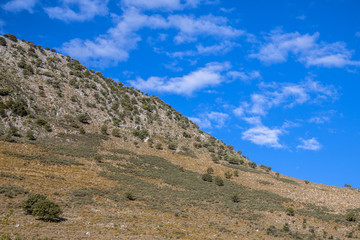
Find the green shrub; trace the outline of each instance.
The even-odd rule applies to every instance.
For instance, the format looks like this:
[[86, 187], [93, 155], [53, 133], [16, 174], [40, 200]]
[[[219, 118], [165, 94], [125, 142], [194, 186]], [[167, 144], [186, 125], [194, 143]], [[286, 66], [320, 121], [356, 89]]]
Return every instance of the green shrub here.
[[83, 135], [84, 134], [86, 133], [85, 129], [82, 127], [79, 128], [79, 133]]
[[120, 138], [121, 137], [120, 130], [116, 128], [112, 130], [112, 135], [115, 137]]
[[250, 167], [255, 169], [257, 166], [258, 165], [254, 162], [250, 162], [248, 163], [249, 167]]
[[31, 194], [27, 199], [23, 201], [21, 205], [23, 210], [28, 214], [32, 215], [33, 211], [33, 207], [35, 203], [41, 200], [45, 200], [46, 198], [47, 197], [41, 194]]
[[30, 140], [36, 140], [36, 136], [35, 138], [34, 133], [32, 130], [28, 130], [26, 133], [26, 137]]
[[351, 185], [349, 184], [345, 184], [344, 187], [351, 188]]
[[157, 143], [155, 147], [157, 150], [163, 150], [162, 144], [161, 143]]
[[207, 173], [209, 174], [213, 174], [214, 173], [214, 169], [210, 167], [207, 169]]
[[149, 136], [149, 132], [145, 129], [141, 130], [137, 130], [137, 128], [135, 131], [134, 129], [132, 134], [136, 137], [137, 137], [142, 140], [143, 140], [147, 137]]
[[35, 121], [35, 125], [36, 124], [40, 126], [45, 126], [47, 123], [47, 121], [43, 119], [38, 119]]
[[107, 132], [108, 128], [107, 125], [103, 124], [105, 125], [102, 125], [100, 130], [101, 132], [101, 134], [105, 135], [109, 134]]
[[346, 220], [350, 222], [355, 222], [356, 220], [356, 216], [354, 212], [350, 212], [346, 214]]
[[240, 198], [238, 194], [234, 194], [231, 196], [231, 200], [235, 203], [236, 203], [240, 202]]
[[203, 173], [202, 178], [203, 181], [212, 182], [213, 180], [212, 176], [209, 174], [204, 174]]
[[57, 204], [46, 199], [42, 200], [40, 200], [36, 202], [33, 206], [32, 211], [33, 209], [32, 215], [38, 217], [42, 220], [47, 221], [59, 221], [59, 216], [62, 212], [58, 204]]
[[6, 40], [2, 37], [0, 37], [0, 46], [6, 46], [7, 45]]
[[305, 185], [306, 184], [309, 184], [310, 182], [308, 180], [304, 180]]
[[168, 149], [172, 150], [176, 150], [177, 148], [177, 144], [173, 142], [172, 142], [168, 144]]
[[294, 216], [295, 214], [295, 210], [292, 208], [287, 208], [286, 210], [286, 214], [289, 216]]
[[233, 174], [229, 171], [228, 171], [224, 173], [225, 178], [230, 179], [231, 179], [232, 175]]
[[51, 132], [52, 130], [51, 125], [48, 123], [47, 123], [43, 126], [44, 128], [47, 132]]
[[0, 194], [4, 194], [6, 197], [11, 198], [12, 198], [20, 194], [27, 194], [28, 192], [24, 189], [21, 187], [9, 185], [3, 185], [1, 186], [0, 187]]
[[239, 176], [239, 174], [238, 170], [235, 170], [234, 172], [234, 176], [237, 177]]
[[0, 96], [6, 96], [10, 94], [10, 90], [6, 89], [0, 89]]
[[128, 200], [132, 201], [136, 200], [136, 198], [133, 193], [129, 192], [127, 192], [126, 191], [125, 196]]
[[216, 176], [214, 180], [215, 180], [215, 184], [218, 186], [224, 186], [224, 182], [222, 178], [218, 176]]
[[79, 114], [77, 117], [78, 121], [85, 124], [86, 122], [87, 124], [90, 119], [90, 117], [86, 114]]
[[28, 214], [38, 217], [42, 220], [47, 221], [58, 221], [60, 217], [57, 217], [61, 214], [61, 210], [60, 208], [56, 203], [49, 201], [46, 197], [46, 196], [39, 194], [33, 194], [28, 197], [28, 199], [24, 200], [21, 205], [22, 205], [23, 210]]

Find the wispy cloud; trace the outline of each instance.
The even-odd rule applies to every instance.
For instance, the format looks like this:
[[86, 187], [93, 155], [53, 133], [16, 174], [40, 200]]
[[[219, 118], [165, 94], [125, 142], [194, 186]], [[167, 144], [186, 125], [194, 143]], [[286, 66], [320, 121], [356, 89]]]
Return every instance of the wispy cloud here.
[[123, 0], [121, 4], [125, 7], [135, 7], [144, 10], [153, 10], [155, 9], [168, 11], [175, 10], [181, 10], [187, 7], [193, 7], [191, 8], [197, 7], [197, 6], [200, 2], [200, 0], [188, 0], [184, 1], [178, 0], [150, 0], [152, 1], [146, 0]]
[[198, 56], [219, 55], [224, 55], [234, 49], [235, 47], [240, 46], [239, 44], [229, 41], [226, 40], [218, 44], [208, 45], [210, 46], [204, 46], [203, 44], [199, 44], [196, 46], [196, 50], [190, 50], [174, 52], [166, 52], [167, 55], [171, 57], [177, 58], [181, 58], [193, 56]]
[[352, 56], [352, 51], [347, 49], [344, 42], [337, 42], [333, 43], [319, 42], [318, 39], [320, 34], [316, 33], [312, 35], [308, 34], [301, 34], [297, 32], [291, 33], [284, 33], [280, 31], [273, 31], [266, 39], [265, 43], [261, 45], [258, 52], [250, 55], [251, 58], [256, 58], [266, 64], [271, 64], [284, 62], [288, 60], [289, 55], [293, 55], [296, 60], [304, 64], [308, 67], [312, 66], [327, 67], [343, 67], [349, 65], [360, 66], [360, 61], [351, 60]]
[[300, 149], [316, 151], [320, 149], [321, 149], [321, 145], [317, 140], [316, 138], [304, 139], [300, 138], [299, 140], [303, 143], [299, 145], [298, 144], [297, 148]]
[[6, 24], [6, 22], [0, 19], [0, 33], [3, 34], [4, 32], [4, 27]]
[[278, 128], [271, 129], [265, 126], [256, 126], [254, 127], [249, 129], [243, 132], [242, 137], [243, 140], [247, 140], [253, 142], [254, 144], [266, 146], [274, 148], [281, 148], [285, 147], [279, 142], [279, 136], [285, 133], [282, 129], [276, 129]]
[[[170, 15], [166, 18], [158, 14], [149, 15], [142, 13], [139, 9], [133, 8], [126, 8], [122, 15], [116, 18], [117, 20], [116, 26], [110, 29], [104, 34], [99, 36], [93, 40], [87, 40], [75, 39], [63, 44], [62, 51], [88, 64], [99, 64], [103, 65], [116, 64], [120, 61], [127, 61], [130, 51], [137, 48], [137, 43], [143, 39], [137, 32], [143, 28], [147, 28], [153, 30], [175, 30], [175, 34], [173, 40], [175, 44], [181, 44], [195, 41], [200, 37], [209, 37], [225, 41], [225, 45], [217, 46], [223, 49], [231, 47], [227, 40], [243, 35], [244, 31], [233, 28], [227, 24], [227, 19], [222, 17], [217, 17], [210, 15], [197, 18], [193, 16], [179, 15]], [[203, 54], [209, 54], [216, 50], [216, 46], [210, 47], [204, 47], [199, 44], [197, 51]], [[85, 19], [87, 15], [85, 13], [84, 17], [78, 19]], [[90, 0], [81, 0], [85, 2]], [[75, 1], [73, 0], [64, 0], [67, 1]]]
[[221, 128], [225, 126], [225, 124], [229, 119], [229, 115], [225, 113], [221, 112], [216, 112], [212, 111], [212, 112], [203, 113], [198, 117], [190, 117], [189, 119], [194, 122], [198, 124], [202, 129], [210, 129], [214, 127], [217, 128]]
[[277, 107], [292, 108], [297, 105], [301, 105], [307, 103], [317, 104], [323, 101], [334, 99], [337, 97], [337, 92], [334, 86], [330, 85], [328, 86], [324, 85], [319, 82], [308, 79], [307, 80], [298, 84], [290, 83], [268, 83], [266, 84], [261, 82], [260, 87], [262, 91], [258, 93], [251, 94], [250, 98], [250, 102], [243, 102], [239, 107], [234, 110], [234, 114], [238, 116], [242, 116], [246, 114], [264, 116], [267, 114], [270, 109]]
[[108, 12], [107, 6], [108, 0], [62, 0], [62, 6], [44, 8], [45, 12], [49, 15], [50, 18], [55, 19], [61, 20], [66, 22], [75, 21], [80, 21], [80, 22], [92, 19], [98, 15], [103, 16], [107, 14]]
[[146, 80], [139, 78], [129, 81], [130, 84], [135, 87], [144, 91], [148, 90], [157, 92], [161, 92], [172, 93], [190, 96], [196, 91], [206, 88], [210, 86], [214, 86], [218, 85], [225, 80], [223, 73], [232, 67], [228, 62], [222, 63], [208, 63], [206, 66], [181, 77], [175, 77], [171, 78], [163, 77], [151, 77]]
[[242, 71], [231, 71], [227, 73], [227, 75], [228, 77], [234, 80], [240, 80], [246, 82], [248, 82], [255, 79], [261, 79], [262, 77], [259, 71], [250, 71], [246, 72]]
[[19, 12], [24, 10], [29, 12], [32, 13], [34, 8], [38, 1], [39, 0], [10, 0], [12, 1], [8, 1], [6, 4], [2, 5], [2, 8], [7, 11], [14, 12]]
[[306, 19], [306, 15], [300, 15], [296, 17], [296, 19], [301, 20], [302, 20], [302, 21]]

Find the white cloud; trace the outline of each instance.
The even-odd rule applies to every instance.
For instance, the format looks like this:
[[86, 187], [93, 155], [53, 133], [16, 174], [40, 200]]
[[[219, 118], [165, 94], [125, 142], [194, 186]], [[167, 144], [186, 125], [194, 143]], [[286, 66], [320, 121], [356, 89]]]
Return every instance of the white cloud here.
[[[129, 56], [129, 52], [137, 47], [137, 43], [143, 39], [136, 32], [146, 27], [153, 30], [165, 29], [166, 30], [173, 29], [177, 30], [174, 40], [177, 44], [189, 42], [197, 40], [199, 36], [217, 38], [225, 41], [228, 39], [242, 35], [243, 31], [235, 29], [227, 25], [226, 19], [212, 16], [205, 16], [197, 18], [192, 16], [174, 15], [170, 15], [167, 19], [160, 15], [148, 15], [141, 13], [137, 8], [129, 8], [124, 10], [123, 15], [115, 18], [117, 22], [116, 26], [108, 30], [107, 33], [99, 36], [94, 40], [87, 40], [75, 39], [63, 44], [62, 49], [63, 52], [89, 64], [98, 64], [102, 65], [117, 64], [118, 62], [127, 60]], [[85, 2], [90, 0], [81, 0]], [[73, 0], [65, 0], [68, 1], [75, 1]], [[206, 49], [202, 49], [204, 52]]]
[[192, 42], [196, 41], [198, 36], [209, 36], [216, 37], [223, 40], [228, 39], [234, 38], [245, 34], [245, 31], [239, 30], [227, 25], [227, 19], [223, 17], [217, 17], [210, 15], [197, 18], [192, 16], [180, 15], [170, 15], [168, 19], [170, 25], [180, 31], [174, 39], [177, 44]]
[[192, 72], [187, 75], [180, 77], [166, 78], [168, 77], [151, 77], [146, 80], [139, 78], [135, 80], [129, 81], [131, 85], [143, 91], [149, 90], [153, 91], [162, 92], [172, 93], [186, 95], [192, 95], [196, 91], [203, 89], [210, 86], [214, 86], [218, 85], [224, 81], [224, 76], [223, 78], [222, 72], [227, 71], [231, 67], [229, 63], [218, 63], [209, 63], [204, 67]]
[[261, 79], [262, 77], [259, 71], [244, 72], [236, 71], [231, 71], [227, 73], [227, 76], [232, 78], [232, 79], [236, 80], [238, 79], [242, 81], [247, 82], [251, 80], [257, 79]]
[[182, 58], [192, 56], [197, 56], [218, 55], [223, 55], [227, 53], [233, 49], [235, 47], [240, 45], [229, 41], [220, 42], [222, 43], [206, 46], [201, 45], [203, 44], [199, 44], [196, 46], [196, 50], [190, 50], [175, 52], [169, 53], [167, 52], [166, 54], [171, 57], [178, 58]]
[[229, 115], [225, 113], [220, 112], [216, 112], [212, 111], [213, 112], [209, 112], [201, 114], [199, 117], [190, 117], [189, 119], [194, 122], [198, 124], [202, 129], [210, 129], [214, 127], [216, 128], [220, 128], [224, 127], [226, 122], [229, 118]]
[[329, 122], [330, 120], [331, 119], [327, 116], [316, 116], [309, 119], [310, 124], [311, 123], [322, 124], [326, 122]]
[[234, 110], [234, 114], [240, 116], [244, 115], [246, 113], [252, 115], [265, 116], [271, 108], [277, 107], [292, 108], [297, 105], [302, 105], [306, 103], [312, 104], [316, 104], [322, 101], [334, 99], [337, 97], [337, 91], [332, 85], [328, 86], [323, 85], [319, 82], [309, 79], [298, 84], [290, 83], [281, 83], [283, 84], [273, 83], [269, 84], [261, 83], [260, 86], [263, 92], [252, 94], [250, 102], [243, 102], [239, 107]]
[[194, 123], [198, 124], [201, 129], [208, 129], [212, 127], [211, 123], [208, 119], [204, 118], [189, 117], [189, 120], [193, 121]]
[[183, 3], [183, 1], [177, 0], [150, 0], [152, 1], [146, 0], [123, 0], [122, 2], [123, 6], [130, 7], [134, 7], [145, 10], [152, 10], [157, 9], [170, 11], [168, 10], [181, 10], [185, 8], [186, 7], [197, 7], [200, 1], [196, 0], [188, 0]]
[[315, 139], [317, 138], [305, 139], [300, 138], [299, 140], [303, 143], [297, 146], [298, 149], [311, 150], [316, 151], [320, 149], [321, 148], [321, 144]]
[[296, 19], [301, 20], [305, 20], [306, 19], [306, 15], [300, 15], [296, 17]]
[[285, 133], [284, 132], [284, 131], [280, 129], [271, 129], [265, 126], [256, 126], [254, 127], [249, 129], [244, 132], [243, 131], [242, 138], [243, 140], [247, 140], [253, 142], [254, 144], [266, 146], [276, 148], [281, 148], [285, 147], [283, 145], [279, 143], [279, 136]]
[[34, 8], [38, 1], [39, 0], [12, 0], [6, 3], [7, 4], [2, 5], [2, 8], [7, 11], [14, 12], [19, 12], [25, 10], [31, 13], [33, 12], [33, 8]]
[[[108, 12], [107, 6], [108, 0], [62, 0], [62, 7], [52, 7], [44, 8], [45, 12], [49, 15], [50, 18], [54, 19], [58, 19], [66, 22], [73, 21], [83, 21], [93, 19], [96, 15], [105, 16]], [[79, 9], [77, 11], [73, 9]]]
[[360, 61], [355, 61], [351, 60], [352, 55], [352, 51], [348, 50], [344, 42], [327, 43], [323, 42], [318, 43], [319, 33], [316, 33], [312, 35], [308, 34], [301, 35], [299, 32], [291, 33], [284, 33], [277, 31], [273, 31], [267, 39], [267, 42], [260, 46], [259, 53], [251, 54], [250, 57], [258, 59], [266, 64], [271, 64], [284, 62], [288, 60], [289, 55], [293, 55], [300, 62], [307, 66], [334, 67], [343, 67], [347, 65], [360, 66]]

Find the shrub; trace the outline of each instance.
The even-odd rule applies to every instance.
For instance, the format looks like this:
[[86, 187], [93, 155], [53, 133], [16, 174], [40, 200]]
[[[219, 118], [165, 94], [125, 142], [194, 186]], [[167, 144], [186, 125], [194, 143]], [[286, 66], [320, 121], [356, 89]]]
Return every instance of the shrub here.
[[11, 198], [12, 198], [20, 194], [27, 194], [28, 192], [24, 189], [21, 187], [9, 185], [3, 185], [1, 186], [0, 187], [0, 194], [4, 194], [6, 197]]
[[350, 222], [355, 222], [356, 220], [356, 216], [354, 212], [350, 212], [346, 214], [346, 220]]
[[237, 177], [239, 176], [239, 174], [238, 170], [235, 170], [234, 172], [234, 176]]
[[38, 119], [35, 121], [35, 125], [36, 124], [40, 126], [43, 126], [47, 124], [47, 121], [43, 119]]
[[248, 163], [249, 167], [250, 167], [255, 169], [257, 166], [258, 165], [254, 162], [250, 162]]
[[107, 125], [103, 124], [105, 125], [102, 125], [101, 129], [99, 130], [101, 130], [101, 134], [105, 135], [109, 134], [107, 132], [108, 128]]
[[81, 134], [85, 134], [86, 132], [84, 128], [82, 127], [80, 127], [79, 132]]
[[203, 173], [202, 178], [203, 181], [212, 182], [213, 180], [212, 176], [209, 174], [204, 174]]
[[351, 188], [351, 185], [349, 184], [345, 184], [344, 187]]
[[40, 200], [35, 203], [32, 208], [32, 215], [35, 216], [39, 217], [41, 220], [48, 221], [59, 221], [59, 217], [58, 217], [61, 213], [62, 212], [58, 204], [57, 204], [46, 199], [42, 199], [44, 200]]
[[143, 140], [147, 137], [149, 136], [149, 132], [145, 129], [141, 130], [133, 130], [133, 134], [134, 136], [139, 138], [139, 139]]
[[157, 150], [162, 150], [163, 148], [161, 143], [157, 143], [155, 147]]
[[231, 200], [235, 203], [236, 203], [240, 202], [240, 198], [238, 194], [235, 194], [231, 196]]
[[10, 94], [10, 91], [7, 89], [0, 89], [0, 96], [6, 96]]
[[18, 40], [16, 36], [12, 34], [5, 34], [4, 36], [8, 38], [12, 41], [14, 42], [18, 42]]
[[77, 117], [78, 121], [82, 123], [88, 123], [88, 122], [90, 119], [90, 117], [86, 114], [79, 114]]
[[214, 180], [215, 180], [215, 184], [218, 186], [224, 186], [224, 182], [222, 178], [218, 176], [216, 176]]
[[214, 169], [210, 167], [207, 169], [207, 173], [209, 174], [213, 174], [214, 173]]
[[36, 140], [36, 136], [35, 138], [34, 133], [32, 130], [28, 130], [26, 133], [26, 137], [30, 140]]
[[295, 214], [295, 210], [292, 208], [287, 208], [286, 210], [286, 214], [289, 216], [294, 216]]
[[128, 200], [132, 201], [136, 200], [136, 198], [133, 193], [129, 192], [127, 192], [126, 191], [125, 196]]
[[7, 45], [6, 40], [2, 37], [0, 37], [0, 46], [6, 46]]
[[120, 130], [116, 128], [112, 130], [112, 135], [115, 137], [120, 138], [121, 137]]
[[176, 150], [177, 148], [177, 144], [173, 142], [168, 144], [168, 149], [172, 150]]
[[21, 205], [23, 210], [28, 214], [32, 215], [33, 211], [33, 207], [35, 203], [41, 200], [45, 200], [46, 198], [47, 197], [41, 194], [31, 194], [27, 199], [23, 201]]
[[310, 182], [308, 180], [304, 180], [305, 185], [306, 184], [309, 184]]
[[225, 178], [230, 179], [232, 177], [232, 173], [229, 171], [228, 171], [224, 173]]
[[47, 132], [51, 132], [52, 130], [52, 129], [49, 123], [47, 123], [43, 126], [44, 128]]

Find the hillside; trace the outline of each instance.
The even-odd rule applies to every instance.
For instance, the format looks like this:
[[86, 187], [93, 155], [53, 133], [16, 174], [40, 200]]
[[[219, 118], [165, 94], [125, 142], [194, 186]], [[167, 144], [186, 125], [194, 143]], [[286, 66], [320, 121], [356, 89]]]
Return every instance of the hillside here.
[[[20, 41], [13, 34], [0, 39], [0, 121], [0, 236], [4, 239], [48, 238], [59, 239], [307, 239], [331, 239], [360, 238], [360, 193], [358, 189], [333, 187], [292, 178], [273, 172], [270, 167], [256, 164], [238, 150], [200, 130], [197, 125], [157, 97], [126, 86], [81, 65], [78, 61], [24, 40]], [[61, 221], [55, 222], [42, 221], [23, 212], [21, 204], [30, 194], [43, 194], [62, 208]]]

